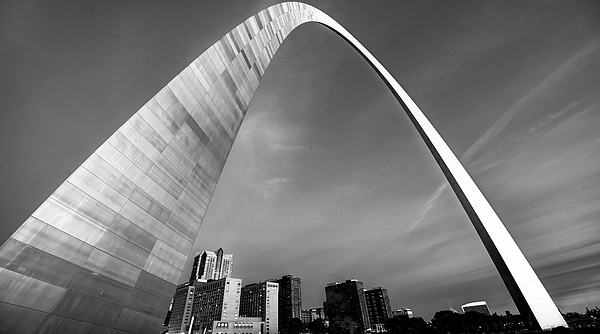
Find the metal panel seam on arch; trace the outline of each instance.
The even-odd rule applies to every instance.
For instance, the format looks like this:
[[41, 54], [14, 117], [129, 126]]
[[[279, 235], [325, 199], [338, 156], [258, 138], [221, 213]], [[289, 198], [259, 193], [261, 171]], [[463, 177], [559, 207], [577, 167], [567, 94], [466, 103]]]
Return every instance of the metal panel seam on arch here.
[[273, 56], [288, 34], [304, 22], [316, 22], [327, 26], [344, 38], [364, 57], [379, 74], [403, 107], [442, 169], [482, 239], [521, 313], [532, 314], [543, 329], [566, 325], [552, 300], [493, 210], [460, 163], [424, 115], [385, 68], [350, 34], [329, 16], [312, 6], [296, 2], [286, 2], [269, 7], [244, 21], [198, 57], [141, 108], [85, 161], [20, 227], [0, 248], [0, 332], [81, 333], [141, 333], [159, 329], [173, 294], [232, 145], [254, 94]]

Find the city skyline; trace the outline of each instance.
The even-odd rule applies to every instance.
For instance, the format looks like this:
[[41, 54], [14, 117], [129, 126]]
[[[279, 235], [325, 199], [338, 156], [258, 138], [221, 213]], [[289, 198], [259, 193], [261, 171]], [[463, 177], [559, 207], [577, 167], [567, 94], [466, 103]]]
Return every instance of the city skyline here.
[[[225, 248], [241, 257], [233, 275], [254, 278], [269, 270], [271, 276], [293, 273], [305, 279], [304, 291], [322, 289], [323, 283], [357, 276], [369, 286], [387, 286], [394, 307], [408, 307], [427, 320], [427, 313], [446, 307], [457, 307], [470, 300], [487, 299], [493, 311], [515, 310], [503, 284], [453, 195], [441, 185], [444, 180], [400, 109], [369, 67], [335, 35], [317, 25], [306, 25], [293, 34], [279, 52], [260, 87], [232, 151], [196, 244], [208, 249]], [[592, 279], [597, 268], [598, 212], [592, 209], [598, 201], [597, 167], [598, 153], [596, 80], [594, 66], [598, 60], [598, 35], [589, 4], [575, 2], [567, 12], [536, 2], [511, 10], [509, 6], [492, 3], [461, 5], [456, 26], [448, 19], [440, 19], [438, 26], [411, 34], [409, 12], [442, 16], [444, 8], [409, 3], [396, 9], [401, 16], [399, 37], [370, 34], [390, 23], [384, 9], [377, 6], [360, 22], [360, 3], [341, 6], [315, 1], [310, 3], [330, 14], [372, 51], [412, 96], [466, 166], [495, 207], [561, 310], [580, 310], [599, 301], [597, 280]], [[245, 5], [234, 3], [234, 13], [223, 21], [205, 25], [215, 31], [196, 33], [203, 42], [183, 47], [185, 57], [170, 61], [148, 84], [140, 84], [146, 73], [125, 71], [144, 88], [119, 77], [109, 77], [103, 89], [90, 89], [132, 107], [110, 114], [74, 113], [89, 95], [75, 93], [71, 100], [62, 97], [72, 81], [87, 71], [98, 76], [98, 66], [111, 66], [110, 58], [84, 58], [85, 40], [53, 48], [82, 57], [71, 76], [46, 71], [45, 84], [58, 82], [58, 96], [48, 100], [49, 88], [39, 83], [33, 91], [17, 87], [8, 105], [47, 113], [46, 124], [19, 126], [33, 114], [5, 116], [5, 138], [16, 138], [18, 154], [3, 145], [3, 155], [15, 158], [2, 166], [6, 180], [18, 179], [15, 168], [26, 170], [24, 160], [36, 167], [26, 178], [39, 182], [49, 176], [50, 184], [38, 184], [45, 194], [29, 193], [38, 200], [47, 197], [75, 165], [52, 161], [50, 155], [69, 161], [83, 159], [113, 131], [92, 131], [97, 122], [108, 128], [118, 126], [181, 68], [197, 47], [201, 51], [248, 16], [272, 3], [263, 1]], [[108, 22], [109, 27], [120, 27], [113, 42], [124, 43], [122, 33], [132, 38], [148, 18], [132, 19], [134, 11], [124, 11], [123, 17]], [[36, 203], [13, 203], [5, 192], [1, 206], [11, 219], [34, 211]], [[74, 141], [50, 134], [63, 127], [90, 138]], [[560, 30], [572, 16], [585, 17], [567, 30]], [[116, 57], [126, 65], [129, 51], [116, 49]], [[17, 99], [26, 92], [34, 94], [29, 105]], [[43, 143], [61, 142], [63, 149], [55, 152]], [[563, 34], [550, 40], [550, 22]], [[27, 156], [37, 151], [30, 146], [41, 146], [40, 161]], [[64, 106], [64, 110], [43, 109], [41, 103]], [[493, 32], [502, 19], [515, 24]], [[12, 131], [13, 127], [32, 135], [25, 138]], [[20, 190], [13, 193], [19, 201], [26, 202]], [[3, 78], [2, 95], [11, 93]], [[428, 236], [433, 228], [445, 237]], [[15, 229], [24, 219], [6, 224]], [[9, 30], [18, 36], [28, 31]], [[544, 15], [533, 19], [539, 8]], [[476, 286], [469, 296], [465, 288]], [[384, 17], [375, 24], [375, 14]], [[88, 59], [103, 60], [91, 65]], [[49, 58], [63, 55], [49, 52]], [[3, 232], [3, 240], [13, 231]]]

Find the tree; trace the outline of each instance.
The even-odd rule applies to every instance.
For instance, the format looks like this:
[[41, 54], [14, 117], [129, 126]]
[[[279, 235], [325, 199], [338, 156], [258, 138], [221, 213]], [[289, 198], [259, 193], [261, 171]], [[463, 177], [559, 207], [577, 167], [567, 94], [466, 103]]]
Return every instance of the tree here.
[[391, 318], [387, 319], [385, 324], [387, 330], [389, 334], [419, 334], [432, 333], [433, 329], [420, 317], [410, 318], [407, 316], [401, 316], [397, 318]]
[[419, 317], [412, 317], [414, 318], [409, 318], [405, 320], [406, 327], [405, 325], [403, 334], [425, 334], [432, 333], [436, 332], [429, 326], [426, 321]]
[[470, 332], [483, 332], [487, 333], [496, 331], [498, 328], [494, 322], [493, 317], [479, 312], [469, 311], [464, 314], [464, 322], [466, 329]]
[[448, 333], [459, 333], [468, 331], [465, 325], [464, 320], [464, 315], [449, 310], [437, 311], [431, 321], [433, 327], [438, 330]]
[[385, 326], [388, 333], [391, 334], [399, 334], [402, 332], [403, 320], [404, 319], [398, 318], [388, 318], [385, 322]]
[[329, 333], [332, 334], [350, 334], [350, 331], [348, 327], [344, 321], [338, 320], [333, 323], [330, 327], [330, 329]]
[[327, 330], [326, 327], [325, 321], [322, 319], [316, 319], [306, 324], [306, 327], [310, 333], [315, 334], [325, 334]]

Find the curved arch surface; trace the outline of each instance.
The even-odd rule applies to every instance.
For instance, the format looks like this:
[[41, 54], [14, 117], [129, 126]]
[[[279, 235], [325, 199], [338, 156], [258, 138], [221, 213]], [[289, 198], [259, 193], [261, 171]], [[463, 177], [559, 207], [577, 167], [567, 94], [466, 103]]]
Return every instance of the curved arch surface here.
[[0, 248], [0, 332], [87, 333], [144, 333], [159, 330], [235, 137], [259, 83], [277, 49], [291, 31], [305, 22], [318, 22], [330, 28], [349, 42], [379, 74], [399, 101], [432, 153], [459, 199], [482, 240], [521, 314], [527, 314], [543, 329], [567, 325], [538, 278], [496, 214], [461, 164], [422, 112], [385, 68], [347, 31], [330, 17], [314, 7], [295, 1], [272, 6], [249, 18], [219, 40], [180, 73], [141, 108], [82, 164], [21, 226]]

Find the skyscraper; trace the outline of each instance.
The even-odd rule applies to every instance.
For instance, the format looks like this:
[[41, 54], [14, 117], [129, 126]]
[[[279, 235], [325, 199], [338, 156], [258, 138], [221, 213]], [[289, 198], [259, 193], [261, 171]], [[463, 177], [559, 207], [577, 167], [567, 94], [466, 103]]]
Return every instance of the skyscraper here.
[[375, 287], [370, 290], [365, 290], [365, 295], [367, 307], [368, 309], [369, 319], [372, 325], [377, 324], [384, 324], [386, 320], [392, 316], [392, 312], [391, 305], [387, 290], [381, 287]]
[[278, 326], [280, 331], [285, 331], [290, 326], [292, 318], [297, 318], [301, 320], [302, 314], [301, 278], [290, 275], [286, 275], [279, 279], [275, 280], [279, 285], [278, 310], [279, 324]]
[[336, 282], [328, 284], [325, 288], [326, 300], [323, 305], [326, 316], [330, 322], [330, 326], [339, 321], [347, 323], [354, 323], [355, 326], [359, 326], [362, 330], [370, 329], [371, 325], [369, 320], [363, 283], [355, 279], [350, 279], [342, 283]]
[[265, 323], [265, 334], [276, 334], [279, 332], [278, 321], [278, 293], [279, 287], [277, 282], [265, 281], [244, 286], [241, 291], [240, 308], [240, 316], [245, 317], [260, 317]]
[[196, 254], [193, 264], [190, 279], [190, 281], [194, 281], [198, 279], [205, 280], [214, 280], [232, 276], [231, 275], [233, 264], [233, 254], [225, 254], [221, 248], [215, 252], [216, 251], [205, 250], [201, 253]]
[[218, 276], [219, 274], [219, 278], [230, 277], [232, 272], [233, 264], [233, 254], [223, 254], [223, 252], [221, 248], [217, 253], [218, 265], [219, 271]]

